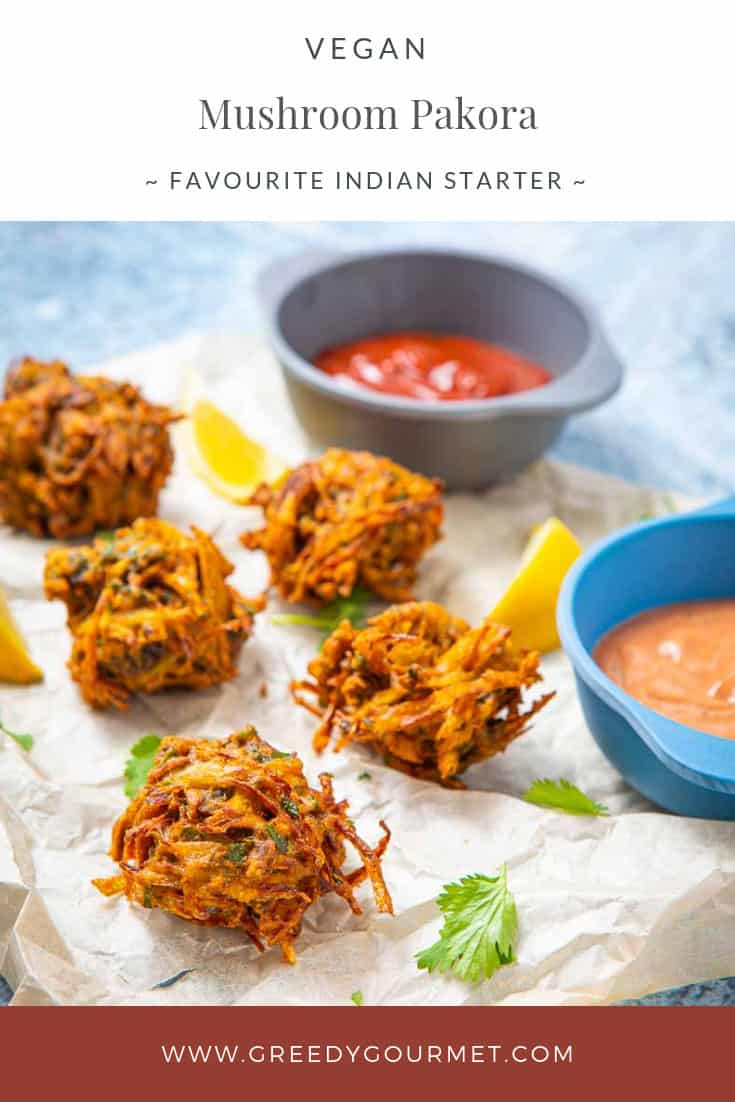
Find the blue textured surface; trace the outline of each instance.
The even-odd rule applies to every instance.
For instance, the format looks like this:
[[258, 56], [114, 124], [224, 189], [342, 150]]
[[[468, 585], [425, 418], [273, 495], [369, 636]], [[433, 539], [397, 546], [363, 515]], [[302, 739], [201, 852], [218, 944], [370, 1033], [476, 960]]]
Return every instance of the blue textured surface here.
[[[597, 308], [629, 372], [623, 391], [607, 406], [572, 422], [553, 451], [555, 456], [639, 481], [696, 494], [732, 493], [732, 412], [735, 402], [735, 224], [615, 223], [506, 224], [370, 223], [276, 224], [155, 223], [0, 223], [0, 364], [26, 351], [40, 357], [57, 356], [79, 366], [197, 329], [243, 332], [259, 327], [253, 294], [254, 274], [270, 259], [306, 249], [352, 249], [382, 245], [440, 244], [501, 253], [537, 265], [565, 280]], [[663, 993], [643, 1002], [735, 1005], [735, 978]]]

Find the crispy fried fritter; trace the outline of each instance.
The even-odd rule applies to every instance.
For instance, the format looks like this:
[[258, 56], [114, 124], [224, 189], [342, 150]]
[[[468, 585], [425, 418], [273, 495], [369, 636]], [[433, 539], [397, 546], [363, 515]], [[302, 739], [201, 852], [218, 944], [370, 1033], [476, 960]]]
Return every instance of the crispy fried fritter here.
[[47, 598], [64, 600], [73, 641], [69, 667], [86, 701], [92, 706], [126, 708], [131, 692], [153, 693], [168, 687], [203, 688], [235, 677], [238, 652], [252, 631], [253, 613], [265, 605], [261, 597], [249, 602], [224, 581], [233, 568], [208, 535], [194, 527], [190, 536], [160, 519], [138, 519], [131, 527], [119, 529], [109, 538], [97, 538], [91, 546], [53, 549], [47, 553], [44, 581]]
[[391, 601], [409, 599], [416, 576], [416, 567], [424, 552], [439, 539], [442, 519], [441, 483], [412, 472], [387, 459], [363, 452], [329, 449], [320, 459], [304, 463], [285, 473], [275, 485], [262, 484], [249, 501], [264, 508], [265, 528], [244, 533], [241, 540], [247, 548], [264, 550], [270, 565], [271, 581], [286, 601], [316, 600], [325, 603], [339, 596], [348, 596], [358, 584]]
[[167, 425], [178, 418], [170, 409], [147, 402], [135, 386], [102, 378], [73, 376], [62, 362], [40, 363], [27, 358], [12, 366], [5, 380], [4, 400], [0, 402], [0, 521], [42, 537], [66, 538], [88, 534], [99, 528], [113, 528], [156, 513], [159, 494], [174, 461]]
[[462, 788], [456, 776], [472, 764], [500, 752], [526, 729], [529, 720], [554, 694], [549, 694], [532, 702], [524, 701], [522, 691], [540, 680], [538, 652], [514, 653], [509, 643], [510, 629], [487, 620], [475, 629], [432, 602], [413, 602], [392, 607], [369, 621], [367, 628], [358, 631], [346, 620], [329, 636], [320, 654], [309, 663], [310, 680], [293, 683], [294, 698], [322, 719], [314, 738], [315, 749], [322, 751], [334, 737], [336, 750], [350, 742], [367, 743], [382, 754], [386, 764], [419, 778]]
[[[392, 902], [382, 876], [380, 861], [390, 838], [388, 828], [374, 850], [359, 837], [347, 816], [347, 803], [334, 800], [329, 774], [320, 775], [321, 792], [308, 787], [299, 757], [276, 751], [250, 727], [222, 741], [173, 737], [163, 739], [146, 783], [114, 826], [110, 856], [120, 865], [121, 875], [93, 882], [106, 895], [124, 892], [129, 899], [202, 924], [242, 929], [260, 950], [278, 945], [288, 963], [295, 960], [294, 946], [305, 910], [320, 896], [334, 890], [356, 914], [362, 913], [353, 893], [356, 886], [369, 877], [379, 911], [392, 913]], [[344, 873], [345, 840], [355, 848], [363, 864], [353, 872]]]

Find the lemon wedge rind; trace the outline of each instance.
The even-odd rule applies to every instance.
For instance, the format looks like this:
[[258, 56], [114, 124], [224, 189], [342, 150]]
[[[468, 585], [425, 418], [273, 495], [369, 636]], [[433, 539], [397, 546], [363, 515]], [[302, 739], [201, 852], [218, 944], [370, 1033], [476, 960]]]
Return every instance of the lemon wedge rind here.
[[551, 517], [534, 531], [523, 553], [518, 571], [491, 613], [493, 619], [511, 628], [513, 644], [518, 649], [537, 650], [544, 654], [557, 649], [561, 646], [556, 625], [556, 607], [561, 586], [569, 569], [583, 550], [573, 533], [557, 517]]
[[0, 588], [0, 682], [25, 685], [40, 682], [43, 678], [43, 673], [30, 656], [25, 642], [12, 614], [4, 592]]
[[189, 371], [186, 376], [180, 405], [187, 418], [179, 425], [179, 439], [191, 469], [218, 495], [238, 504], [246, 503], [255, 488], [261, 483], [275, 481], [286, 468], [286, 464], [266, 448], [245, 434], [236, 421], [207, 398], [203, 381], [197, 373]]

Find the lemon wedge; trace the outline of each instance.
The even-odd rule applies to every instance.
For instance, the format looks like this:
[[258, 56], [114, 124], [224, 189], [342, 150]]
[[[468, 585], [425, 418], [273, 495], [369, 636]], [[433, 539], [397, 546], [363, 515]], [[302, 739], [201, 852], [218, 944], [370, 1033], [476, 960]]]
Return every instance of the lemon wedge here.
[[534, 531], [522, 556], [519, 569], [491, 614], [492, 619], [511, 628], [513, 643], [517, 648], [547, 652], [557, 649], [561, 646], [556, 626], [556, 605], [564, 577], [581, 552], [580, 544], [570, 530], [557, 518], [551, 517]]
[[0, 681], [18, 684], [30, 684], [43, 680], [43, 673], [31, 658], [19, 629], [13, 617], [4, 594], [0, 588]]
[[203, 382], [197, 374], [190, 372], [187, 377], [182, 397], [181, 405], [188, 418], [179, 426], [180, 438], [192, 469], [215, 493], [236, 503], [244, 503], [258, 484], [264, 481], [273, 481], [285, 470], [286, 464], [264, 447], [247, 436], [236, 422], [205, 396]]

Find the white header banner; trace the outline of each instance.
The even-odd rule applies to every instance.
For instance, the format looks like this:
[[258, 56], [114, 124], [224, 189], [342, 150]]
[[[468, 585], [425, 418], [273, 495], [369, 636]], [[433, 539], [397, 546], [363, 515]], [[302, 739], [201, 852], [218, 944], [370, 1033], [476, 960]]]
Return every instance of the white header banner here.
[[377, 220], [732, 219], [735, 215], [732, 128], [732, 19], [729, 5], [702, 0], [697, 5], [621, 0], [614, 4], [578, 0], [427, 3], [372, 0], [368, 5], [325, 2], [234, 3], [217, 0], [194, 4], [131, 0], [122, 6], [69, 0], [62, 4], [27, 1], [6, 7], [0, 52], [3, 115], [0, 215], [3, 219], [108, 219]]

